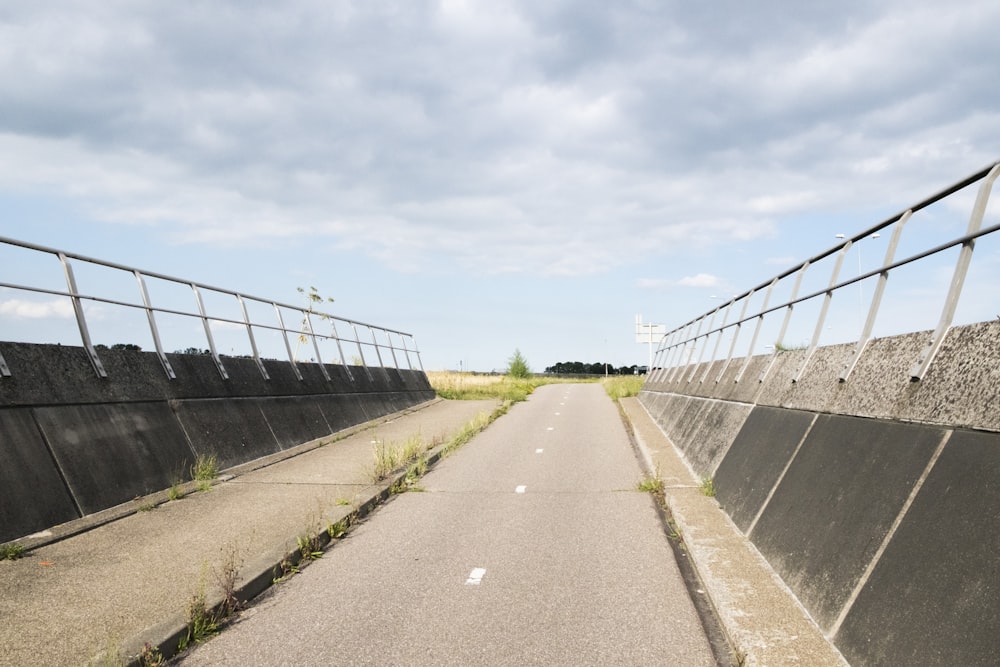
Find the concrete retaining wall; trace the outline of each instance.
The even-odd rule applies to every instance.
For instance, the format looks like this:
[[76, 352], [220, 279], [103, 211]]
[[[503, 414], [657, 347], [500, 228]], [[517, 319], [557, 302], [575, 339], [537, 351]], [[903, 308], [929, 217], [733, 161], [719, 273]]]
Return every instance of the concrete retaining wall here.
[[1000, 411], [997, 406], [1000, 371], [1000, 323], [991, 322], [952, 329], [923, 382], [910, 382], [909, 370], [930, 334], [920, 333], [872, 341], [848, 382], [836, 378], [853, 351], [851, 344], [818, 349], [799, 382], [790, 381], [804, 360], [805, 351], [750, 358], [740, 382], [733, 381], [745, 360], [711, 363], [678, 375], [673, 382], [647, 383], [639, 398], [699, 475], [713, 478], [720, 505], [748, 537], [852, 665], [994, 665], [1000, 632]]
[[361, 367], [325, 366], [332, 380], [326, 381], [317, 364], [299, 364], [304, 380], [297, 379], [289, 362], [264, 360], [270, 379], [265, 380], [253, 359], [223, 358], [229, 379], [223, 381], [211, 357], [200, 355], [167, 355], [178, 378], [168, 380], [155, 354], [131, 351], [101, 350], [101, 357], [109, 378], [98, 379], [81, 347], [0, 343], [0, 350], [13, 376], [0, 378], [0, 542], [9, 541], [118, 505], [189, 479], [189, 468], [199, 455], [216, 455], [223, 470], [430, 400], [435, 396], [423, 372]]

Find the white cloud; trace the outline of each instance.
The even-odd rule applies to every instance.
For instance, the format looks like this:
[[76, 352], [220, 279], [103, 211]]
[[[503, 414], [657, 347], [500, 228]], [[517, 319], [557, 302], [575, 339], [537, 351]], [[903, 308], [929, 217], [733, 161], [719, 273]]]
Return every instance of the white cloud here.
[[0, 315], [21, 319], [39, 319], [54, 318], [65, 319], [74, 317], [74, 311], [69, 299], [55, 299], [44, 302], [35, 302], [16, 299], [0, 301]]
[[719, 277], [714, 275], [703, 273], [690, 276], [686, 276], [676, 280], [640, 278], [636, 283], [637, 287], [644, 289], [663, 290], [678, 287], [701, 288], [708, 288], [725, 286], [725, 281]]
[[678, 281], [678, 286], [703, 288], [708, 287], [715, 287], [722, 284], [722, 280], [716, 276], [703, 273], [696, 274], [698, 275], [684, 277]]

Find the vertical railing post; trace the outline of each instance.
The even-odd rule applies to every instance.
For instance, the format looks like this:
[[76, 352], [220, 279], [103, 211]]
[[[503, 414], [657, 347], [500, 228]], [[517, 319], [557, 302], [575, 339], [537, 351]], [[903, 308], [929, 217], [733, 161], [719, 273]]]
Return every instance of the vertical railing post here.
[[785, 338], [794, 308], [805, 272], [811, 265], [811, 261], [806, 261], [797, 272], [797, 276], [781, 327], [778, 334], [770, 361], [757, 379], [759, 383], [763, 383], [776, 361], [780, 351], [779, 346], [785, 343]]
[[303, 377], [298, 367], [294, 357], [294, 354], [287, 336], [288, 330], [283, 321], [279, 306], [275, 302], [271, 302], [275, 309], [279, 325], [288, 356], [289, 362], [297, 379], [302, 382]]
[[340, 362], [348, 376], [349, 379], [353, 384], [354, 380], [354, 376], [346, 359], [341, 342], [341, 339], [335, 325], [335, 321], [330, 319], [331, 327], [340, 357]]
[[[888, 270], [884, 270], [880, 273], [864, 327], [851, 359], [845, 364], [838, 378], [840, 382], [846, 382], [865, 350], [871, 339], [875, 323], [889, 275]], [[892, 264], [895, 254], [904, 226], [912, 214], [912, 210], [907, 210], [894, 225], [893, 233], [888, 246], [882, 266], [883, 268]]]
[[684, 327], [674, 348], [674, 353], [670, 360], [671, 368], [665, 380], [668, 384], [673, 384], [680, 370], [683, 363], [684, 353], [686, 351], [689, 341], [687, 337], [689, 331], [694, 323], [690, 323]]
[[[911, 369], [911, 381], [921, 381], [938, 351], [951, 324], [954, 316], [971, 260], [975, 244], [975, 239], [968, 239], [962, 246], [952, 279], [951, 284], [940, 319], [931, 339], [922, 351], [918, 360]], [[966, 232], [967, 236], [975, 234], [980, 230], [992, 187], [1000, 171], [1000, 162], [990, 170], [981, 184]]]
[[402, 334], [399, 334], [400, 341], [403, 347], [404, 355], [407, 361], [408, 366], [410, 371], [414, 370], [413, 368], [412, 361], [409, 355], [409, 350], [406, 344], [406, 336]]
[[155, 349], [161, 364], [168, 378], [172, 380], [177, 378], [169, 361], [166, 356], [161, 343], [154, 315], [154, 313], [143, 276], [137, 269], [132, 271], [138, 282], [141, 296], [147, 316]]
[[377, 338], [373, 327], [369, 326], [368, 328], [371, 335], [378, 360], [384, 376], [388, 381], [390, 378], [387, 369], [383, 360]]
[[679, 334], [679, 330], [675, 329], [662, 339], [654, 359], [654, 364], [657, 370], [651, 374], [647, 381], [658, 383], [664, 381], [666, 375], [668, 370], [666, 366], [668, 358], [673, 348], [673, 342]]
[[424, 368], [422, 364], [422, 361], [419, 349], [416, 343], [414, 338], [410, 335], [410, 339], [414, 346], [413, 350], [417, 357], [418, 365], [421, 372], [425, 372]]
[[64, 253], [59, 252], [58, 256], [63, 267], [75, 314], [83, 345], [90, 361], [99, 378], [108, 378], [107, 373], [92, 343], [87, 326], [72, 267]]
[[714, 383], [718, 384], [721, 380], [732, 361], [741, 327], [751, 300], [754, 295], [756, 290], [752, 290], [744, 297], [745, 301], [738, 319], [734, 324], [734, 330], [727, 358]]
[[723, 308], [720, 306], [712, 311], [711, 317], [708, 324], [708, 330], [705, 335], [705, 340], [700, 349], [697, 361], [687, 382], [690, 383], [694, 378], [697, 373], [697, 368], [702, 364], [705, 352], [709, 345], [713, 325], [718, 312]]
[[662, 373], [663, 358], [666, 353], [667, 348], [663, 346], [663, 341], [660, 346], [654, 354], [652, 368], [647, 369], [647, 374], [646, 383], [653, 384], [657, 383]]
[[271, 380], [261, 358], [257, 347], [250, 320], [247, 308], [244, 300], [240, 294], [235, 294], [241, 309], [254, 359], [262, 375], [265, 380]]
[[398, 359], [396, 353], [396, 349], [393, 343], [391, 332], [383, 330], [387, 338], [389, 349], [394, 363], [394, 367], [398, 370], [400, 369]]
[[310, 315], [311, 315], [310, 311], [304, 310], [303, 312], [305, 320], [307, 324], [310, 339], [311, 339], [316, 357], [316, 361], [323, 376], [326, 381], [331, 381], [330, 376], [325, 366], [319, 349], [317, 336], [313, 327]]
[[828, 288], [823, 297], [823, 301], [811, 342], [803, 358], [801, 365], [792, 380], [793, 383], [799, 382], [818, 345], [822, 331], [832, 298], [834, 285], [836, 285], [843, 262], [852, 245], [852, 241], [848, 240], [844, 244], [836, 259]]
[[351, 322], [350, 324], [355, 336], [355, 341], [362, 364], [370, 381], [374, 381], [371, 371], [364, 356], [361, 341], [355, 323]]
[[[702, 328], [705, 323], [705, 317], [699, 319], [694, 338], [692, 340], [692, 353], [689, 357], [689, 365], [691, 370], [685, 382], [689, 384], [697, 370], [698, 363], [700, 363], [700, 352], [698, 360], [693, 363], [694, 353], [699, 349], [698, 342], [701, 335]], [[712, 316], [709, 320], [707, 329], [711, 330], [711, 323], [714, 319], [715, 311], [713, 311]], [[701, 349], [702, 354], [705, 346], [703, 343]]]
[[229, 376], [217, 352], [211, 328], [210, 322], [205, 309], [201, 295], [196, 284], [190, 283], [192, 289], [196, 300], [199, 312], [204, 328], [209, 346], [210, 353], [222, 378], [228, 380]]
[[775, 277], [769, 285], [765, 294], [763, 302], [757, 317], [757, 321], [747, 354], [741, 367], [734, 379], [734, 383], [739, 383], [753, 356], [754, 351], [765, 316], [764, 313], [767, 309], [774, 286], [778, 283], [779, 278]]
[[[723, 314], [723, 319], [718, 332], [718, 336], [713, 351], [711, 361], [714, 362], [718, 355], [718, 350], [721, 344], [728, 319], [728, 316], [732, 306], [735, 302], [735, 298], [733, 298], [724, 306], [725, 310]], [[708, 364], [705, 369], [699, 381], [702, 385], [709, 375], [712, 364]]]

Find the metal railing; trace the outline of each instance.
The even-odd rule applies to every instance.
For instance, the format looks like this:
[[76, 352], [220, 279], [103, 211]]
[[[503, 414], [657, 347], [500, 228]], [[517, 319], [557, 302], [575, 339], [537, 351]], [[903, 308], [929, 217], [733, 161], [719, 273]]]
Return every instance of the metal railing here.
[[[236, 327], [244, 331], [250, 354], [264, 378], [270, 379], [258, 345], [258, 335], [264, 332], [280, 334], [288, 360], [297, 379], [303, 378], [289, 335], [300, 344], [308, 345], [315, 356], [312, 360], [328, 382], [331, 378], [320, 354], [320, 343], [334, 342], [340, 358], [330, 362], [341, 364], [352, 382], [355, 378], [345, 355], [345, 347], [355, 357], [353, 367], [362, 367], [371, 379], [370, 357], [383, 370], [392, 367], [399, 369], [403, 360], [409, 370], [423, 369], [419, 351], [411, 334], [333, 315], [307, 307], [296, 306], [169, 276], [0, 236], [0, 248], [22, 248], [30, 252], [51, 255], [59, 260], [66, 289], [19, 284], [0, 279], [0, 289], [33, 295], [68, 299], [79, 331], [79, 338], [97, 375], [103, 378], [108, 376], [98, 352], [101, 346], [93, 343], [84, 304], [98, 304], [144, 312], [155, 351], [167, 377], [174, 380], [176, 376], [162, 344], [158, 316], [177, 316], [201, 321], [208, 349], [223, 380], [229, 378], [223, 356], [219, 354], [213, 329], [220, 327]], [[140, 303], [100, 294], [80, 292], [73, 267], [73, 261], [85, 266], [111, 269], [129, 275], [137, 281]], [[153, 305], [147, 283], [152, 280], [189, 288], [197, 310]], [[239, 318], [211, 315], [206, 308], [206, 294], [235, 300]], [[274, 321], [266, 322], [251, 318], [247, 305], [273, 310]], [[0, 353], [0, 379], [13, 376], [11, 370]], [[293, 314], [299, 325], [298, 329], [287, 327], [282, 311]], [[316, 320], [331, 327], [329, 336], [316, 330]], [[351, 332], [346, 338], [338, 333], [338, 326]]]
[[[734, 380], [740, 382], [749, 365], [766, 316], [783, 312], [784, 316], [776, 341], [784, 340], [796, 306], [812, 300], [820, 300], [819, 314], [801, 362], [792, 379], [795, 383], [801, 378], [819, 344], [834, 292], [877, 276], [877, 282], [852, 356], [839, 373], [840, 382], [846, 382], [871, 339], [890, 274], [896, 269], [955, 248], [960, 249], [937, 325], [910, 370], [911, 381], [922, 380], [933, 361], [952, 322], [970, 265], [976, 240], [1000, 230], [1000, 224], [983, 227], [983, 221], [992, 188], [1000, 172], [1000, 162], [996, 162], [936, 194], [856, 235], [760, 284], [665, 334], [657, 350], [647, 383], [702, 382], [709, 380], [714, 364], [706, 364], [699, 374], [703, 361], [726, 359], [714, 376], [714, 382], [719, 383], [736, 358], [734, 354], [745, 325], [755, 324], [749, 346]], [[980, 185], [965, 234], [901, 260], [894, 259], [906, 224], [915, 213], [947, 198], [976, 183]], [[878, 237], [878, 232], [892, 226], [892, 233], [882, 266], [864, 273], [859, 264], [858, 276], [837, 282], [844, 260], [851, 247], [864, 239]], [[827, 287], [802, 296], [798, 295], [803, 279], [810, 268], [828, 257], [835, 260]], [[770, 299], [777, 285], [785, 280], [793, 280], [790, 299], [776, 305], [770, 305]], [[763, 383], [780, 352], [776, 343], [771, 359], [758, 378]], [[718, 354], [725, 335], [731, 335], [728, 350], [724, 357]], [[756, 311], [749, 308], [751, 300], [762, 295], [762, 303]], [[742, 304], [736, 320], [728, 321], [738, 304]], [[706, 353], [711, 345], [713, 351], [706, 359]], [[721, 312], [721, 324], [715, 324]]]

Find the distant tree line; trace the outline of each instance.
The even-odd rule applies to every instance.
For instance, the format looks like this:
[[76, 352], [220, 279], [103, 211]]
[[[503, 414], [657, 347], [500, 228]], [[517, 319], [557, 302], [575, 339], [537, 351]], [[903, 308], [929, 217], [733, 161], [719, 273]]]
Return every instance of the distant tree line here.
[[570, 362], [559, 362], [545, 369], [546, 373], [558, 374], [603, 375], [606, 369], [608, 374], [623, 375], [632, 375], [641, 374], [646, 372], [646, 367], [636, 365], [616, 367], [614, 365], [603, 362], [591, 363], [585, 363], [577, 361]]

